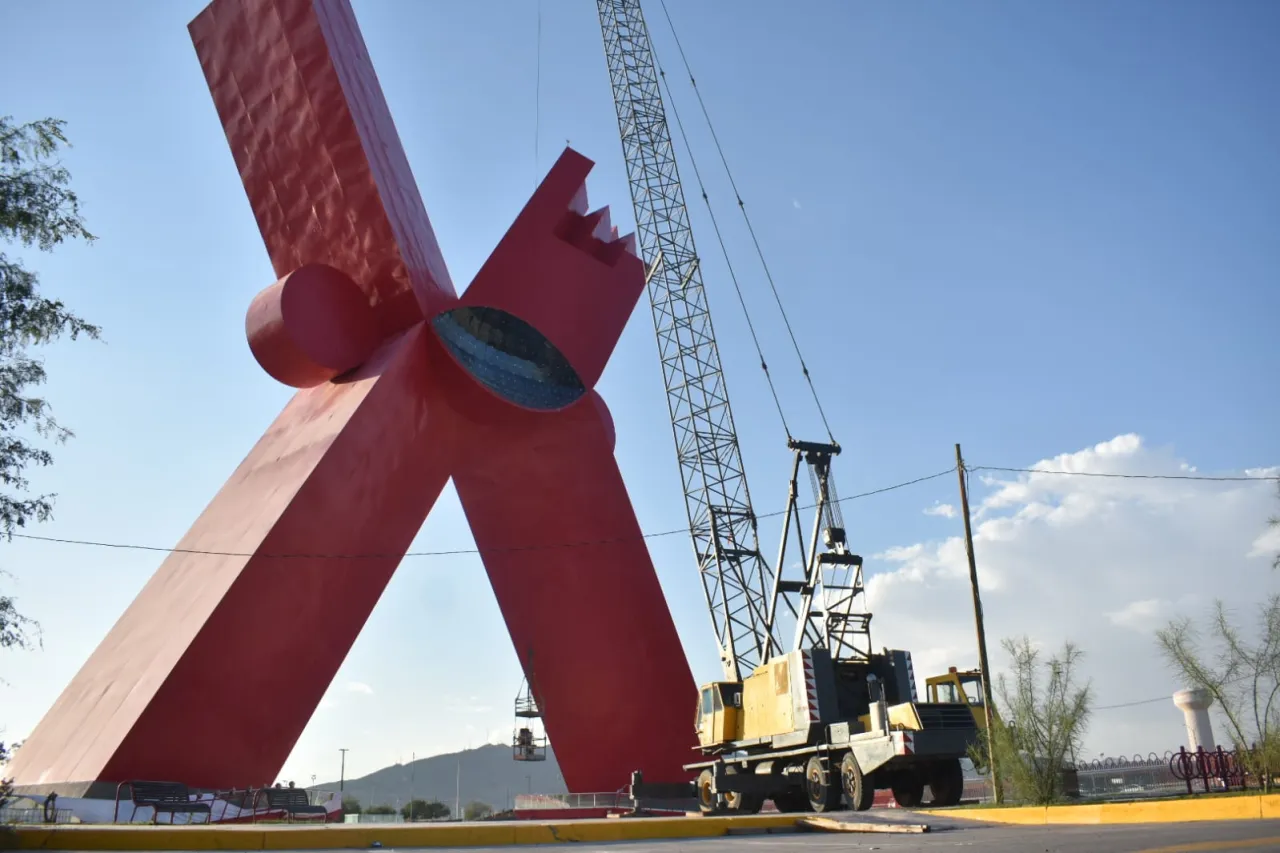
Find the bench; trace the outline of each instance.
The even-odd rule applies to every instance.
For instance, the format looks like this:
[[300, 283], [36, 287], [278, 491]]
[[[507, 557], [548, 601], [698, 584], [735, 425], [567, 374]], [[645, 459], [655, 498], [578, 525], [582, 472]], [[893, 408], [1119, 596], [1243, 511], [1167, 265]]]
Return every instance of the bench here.
[[121, 789], [127, 785], [130, 790], [130, 799], [134, 807], [129, 822], [132, 823], [138, 809], [145, 806], [151, 807], [153, 811], [151, 822], [155, 825], [161, 812], [169, 812], [171, 825], [176, 814], [181, 813], [191, 815], [202, 813], [206, 815], [206, 822], [211, 822], [211, 805], [207, 802], [199, 802], [191, 800], [189, 789], [183, 783], [137, 780], [120, 783], [117, 787], [113, 823], [118, 821], [118, 817]]
[[[260, 790], [259, 795], [265, 794], [268, 813], [275, 811], [284, 811], [290, 823], [298, 816], [318, 817], [323, 821], [327, 821], [328, 813], [324, 806], [310, 804], [306, 789], [294, 787], [270, 787]], [[255, 822], [257, 815], [257, 797], [255, 797], [254, 810]]]

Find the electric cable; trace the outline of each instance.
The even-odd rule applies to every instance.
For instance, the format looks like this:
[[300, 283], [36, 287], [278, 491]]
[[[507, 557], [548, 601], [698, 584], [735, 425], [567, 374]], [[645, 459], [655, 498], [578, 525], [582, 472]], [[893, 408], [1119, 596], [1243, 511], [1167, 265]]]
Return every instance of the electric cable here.
[[[766, 278], [795, 351], [824, 427], [832, 444], [836, 442], [803, 355], [785, 309], [746, 208], [744, 201], [733, 177], [732, 172], [701, 93], [665, 2], [661, 0], [662, 8], [685, 69], [719, 156], [722, 163], [756, 251]], [[670, 94], [667, 101], [671, 102]]]
[[792, 437], [784, 412], [765, 358], [738, 279], [705, 186], [676, 105], [670, 91], [665, 72], [654, 48], [652, 54], [662, 87], [666, 92], [666, 101], [670, 106], [698, 185], [700, 194], [706, 206], [732, 282], [747, 323], [748, 328], [786, 435], [790, 442]]
[[[1108, 710], [1139, 706], [1159, 702], [1171, 701], [1172, 694], [1168, 694], [1163, 696], [1147, 699], [1096, 707], [1092, 709], [1096, 711], [1101, 710]], [[1251, 673], [1246, 673], [1234, 678], [1226, 679], [1221, 682], [1221, 686], [1231, 685], [1252, 679], [1255, 676]]]
[[[401, 554], [354, 554], [350, 555], [302, 554], [257, 555], [246, 552], [228, 552], [122, 543], [44, 536], [14, 532], [0, 536], [48, 543], [167, 553], [184, 553], [207, 556], [242, 557], [261, 556], [275, 558], [318, 559], [371, 559], [437, 557], [479, 554], [482, 550], [476, 548], [428, 551], [412, 551]], [[1037, 473], [1070, 476], [1097, 476], [1130, 479], [1199, 481], [1280, 482], [1280, 475], [1252, 476], [1175, 475], [1171, 474], [1111, 474], [1095, 472], [1061, 471], [1003, 466], [966, 466], [966, 471], [984, 470]], [[603, 545], [688, 534], [687, 527], [644, 533], [637, 537], [621, 537], [541, 545], [513, 546], [486, 549], [488, 553], [530, 551]], [[953, 465], [945, 470], [856, 494], [832, 499], [831, 504], [841, 504], [890, 492], [950, 475], [958, 469]], [[787, 509], [757, 515], [758, 520], [786, 515]], [[814, 509], [815, 503], [798, 508], [802, 510]]]
[[[498, 547], [483, 550], [476, 548], [429, 551], [410, 551], [401, 555], [391, 554], [255, 554], [247, 552], [218, 551], [107, 542], [16, 533], [9, 533], [9, 537], [41, 542], [115, 549], [225, 557], [264, 557], [272, 559], [330, 559], [369, 560], [452, 556], [545, 550], [614, 544], [689, 534], [687, 527], [644, 533], [639, 536], [536, 545]], [[947, 470], [854, 495], [841, 498], [841, 502], [865, 498], [896, 490], [951, 474], [955, 470], [954, 466]], [[788, 510], [783, 510], [759, 515], [761, 519], [783, 516]], [[803, 510], [814, 509], [814, 504], [799, 508]]]
[[1166, 474], [1142, 474], [1074, 471], [994, 466], [968, 466], [969, 471], [992, 471], [1106, 478], [1129, 479], [1203, 481], [1226, 482], [1257, 482], [1280, 481], [1280, 475], [1236, 476], [1220, 476], [1188, 474], [1184, 475]]

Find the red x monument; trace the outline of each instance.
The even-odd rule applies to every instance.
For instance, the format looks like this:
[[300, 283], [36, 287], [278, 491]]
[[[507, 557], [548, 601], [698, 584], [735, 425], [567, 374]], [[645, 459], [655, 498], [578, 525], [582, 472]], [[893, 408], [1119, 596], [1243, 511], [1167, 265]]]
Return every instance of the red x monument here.
[[[273, 781], [444, 486], [452, 477], [513, 642], [527, 670], [533, 654], [533, 690], [570, 791], [616, 790], [636, 768], [652, 779], [678, 779], [693, 742], [694, 683], [615, 460], [613, 424], [595, 385], [645, 284], [632, 239], [618, 237], [605, 209], [589, 212], [584, 183], [593, 163], [566, 148], [463, 295], [457, 296], [347, 0], [214, 0], [188, 28], [277, 279], [251, 302], [246, 323], [251, 350], [268, 375], [299, 390], [140, 593], [17, 753], [7, 772], [26, 790], [100, 791], [128, 779], [176, 780], [201, 789], [265, 784]], [[441, 635], [429, 643], [442, 653], [457, 648], [458, 639]]]

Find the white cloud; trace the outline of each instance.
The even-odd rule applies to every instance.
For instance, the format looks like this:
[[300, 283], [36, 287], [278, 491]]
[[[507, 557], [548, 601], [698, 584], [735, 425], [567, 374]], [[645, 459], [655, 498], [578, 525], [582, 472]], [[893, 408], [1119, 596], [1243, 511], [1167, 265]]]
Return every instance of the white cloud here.
[[[1027, 633], [1050, 653], [1070, 638], [1086, 653], [1083, 673], [1093, 681], [1097, 706], [1166, 696], [1181, 686], [1158, 653], [1153, 631], [1178, 614], [1203, 618], [1215, 597], [1223, 599], [1244, 617], [1259, 598], [1280, 588], [1280, 575], [1270, 568], [1271, 558], [1280, 547], [1280, 531], [1267, 530], [1266, 519], [1277, 510], [1274, 484], [1068, 476], [1043, 472], [1186, 474], [1194, 468], [1167, 448], [1151, 448], [1137, 435], [1128, 434], [1027, 466], [1040, 472], [1028, 474], [984, 472], [985, 496], [975, 476], [975, 548], [992, 667], [999, 673], [1007, 661], [999, 640]], [[873, 646], [911, 649], [918, 680], [952, 666], [976, 666], [973, 614], [963, 539], [956, 535], [946, 540], [897, 545], [867, 560], [868, 607], [875, 614]], [[1181, 715], [1171, 703], [1097, 711], [1088, 734], [1088, 748], [1114, 755], [1176, 748], [1185, 736]], [[1249, 476], [1275, 476], [1274, 469], [1252, 469]]]
[[793, 205], [794, 209], [798, 210], [801, 209], [801, 204], [798, 200], [794, 199], [793, 200]]
[[956, 517], [958, 511], [951, 504], [945, 503], [934, 503], [936, 504], [923, 510], [924, 514], [932, 516], [937, 516], [950, 519]]
[[1171, 606], [1170, 602], [1157, 598], [1150, 598], [1131, 602], [1124, 607], [1106, 614], [1112, 624], [1137, 630], [1152, 630], [1165, 622]]
[[364, 682], [354, 681], [350, 681], [345, 684], [345, 689], [349, 692], [367, 695], [373, 695], [374, 691], [372, 687]]

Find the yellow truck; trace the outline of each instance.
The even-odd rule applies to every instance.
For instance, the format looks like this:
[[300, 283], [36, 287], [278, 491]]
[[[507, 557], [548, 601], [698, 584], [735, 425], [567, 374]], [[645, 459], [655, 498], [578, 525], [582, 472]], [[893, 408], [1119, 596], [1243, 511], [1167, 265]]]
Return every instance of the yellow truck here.
[[702, 813], [757, 813], [768, 798], [783, 812], [837, 810], [846, 801], [855, 810], [869, 809], [876, 790], [889, 788], [900, 806], [920, 806], [926, 784], [936, 805], [954, 805], [960, 801], [963, 788], [962, 759], [979, 735], [975, 717], [967, 703], [946, 700], [950, 675], [929, 680], [930, 702], [919, 702], [909, 652], [889, 649], [860, 661], [833, 661], [827, 649], [800, 649], [770, 659], [741, 681], [712, 682], [701, 687], [695, 722], [703, 760], [684, 766], [696, 774], [695, 791]]

